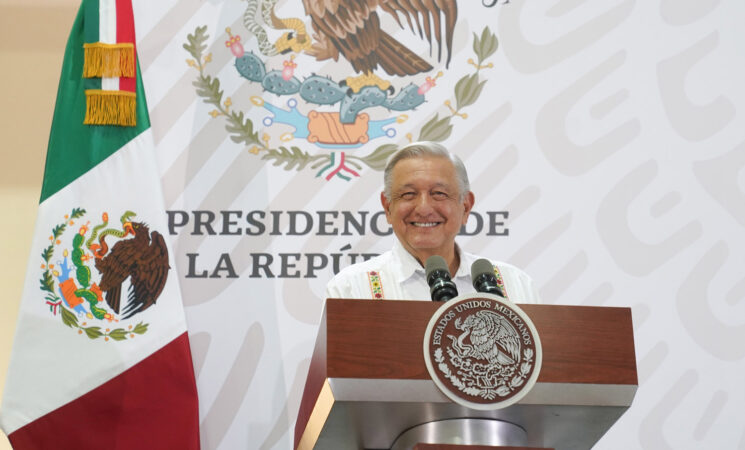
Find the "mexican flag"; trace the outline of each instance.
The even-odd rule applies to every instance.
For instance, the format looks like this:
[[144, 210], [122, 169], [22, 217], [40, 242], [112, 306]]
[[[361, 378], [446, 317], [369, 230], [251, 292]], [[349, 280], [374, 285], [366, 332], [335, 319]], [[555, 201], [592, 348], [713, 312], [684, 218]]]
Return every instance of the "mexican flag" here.
[[0, 415], [0, 423], [15, 449], [112, 448], [199, 448], [198, 400], [184, 313], [173, 254], [169, 244], [163, 200], [144, 92], [137, 64], [132, 7], [128, 0], [84, 0], [68, 40], [50, 138], [39, 210]]

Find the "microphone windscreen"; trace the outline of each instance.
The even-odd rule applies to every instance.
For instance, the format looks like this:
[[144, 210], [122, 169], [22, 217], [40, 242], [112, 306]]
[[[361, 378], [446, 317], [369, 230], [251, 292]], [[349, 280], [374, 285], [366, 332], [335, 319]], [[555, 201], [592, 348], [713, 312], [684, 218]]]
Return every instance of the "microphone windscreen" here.
[[425, 269], [426, 277], [429, 284], [430, 282], [430, 275], [434, 272], [440, 270], [444, 270], [449, 276], [449, 269], [447, 263], [444, 258], [438, 255], [433, 255], [428, 258], [425, 263]]
[[471, 274], [472, 280], [476, 280], [480, 275], [486, 274], [494, 276], [494, 267], [490, 261], [484, 258], [482, 258], [475, 261], [471, 267]]

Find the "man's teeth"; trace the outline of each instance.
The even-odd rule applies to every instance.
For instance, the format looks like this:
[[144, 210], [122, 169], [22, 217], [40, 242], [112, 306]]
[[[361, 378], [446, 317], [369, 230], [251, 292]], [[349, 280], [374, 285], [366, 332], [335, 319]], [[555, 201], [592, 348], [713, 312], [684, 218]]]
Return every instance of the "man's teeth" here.
[[419, 227], [433, 227], [437, 225], [439, 223], [435, 222], [413, 222], [413, 225]]

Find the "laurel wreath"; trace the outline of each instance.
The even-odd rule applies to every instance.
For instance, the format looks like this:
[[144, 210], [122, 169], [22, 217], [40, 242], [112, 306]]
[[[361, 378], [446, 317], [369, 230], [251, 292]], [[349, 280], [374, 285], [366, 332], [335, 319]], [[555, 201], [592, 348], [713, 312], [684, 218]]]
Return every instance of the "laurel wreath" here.
[[441, 348], [437, 348], [434, 353], [434, 358], [438, 368], [449, 381], [459, 390], [468, 395], [482, 398], [490, 401], [497, 397], [505, 397], [522, 385], [529, 374], [532, 367], [533, 350], [528, 348], [524, 350], [523, 357], [523, 362], [521, 363], [519, 373], [512, 377], [509, 382], [501, 385], [495, 389], [489, 388], [480, 388], [466, 385], [461, 378], [453, 374], [446, 362]]
[[435, 360], [438, 364], [438, 367], [443, 373], [451, 382], [455, 386], [461, 391], [472, 396], [481, 396], [481, 389], [467, 386], [463, 383], [463, 381], [451, 372], [449, 367], [446, 363], [442, 353], [442, 348], [435, 349]]
[[[254, 124], [243, 111], [232, 109], [232, 101], [230, 97], [223, 99], [224, 92], [221, 88], [220, 78], [205, 73], [205, 66], [212, 61], [212, 53], [205, 54], [209, 37], [206, 25], [197, 27], [193, 33], [187, 35], [187, 41], [183, 46], [193, 59], [186, 59], [187, 64], [198, 71], [198, 76], [193, 82], [197, 94], [204, 102], [215, 107], [209, 114], [214, 118], [224, 115], [226, 122], [225, 128], [233, 142], [246, 145], [252, 154], [263, 153], [261, 160], [272, 161], [274, 166], [282, 166], [286, 170], [301, 170], [309, 166], [312, 170], [332, 163], [330, 154], [311, 155], [296, 146], [271, 148], [267, 144], [268, 138], [262, 140], [254, 129]], [[457, 116], [467, 120], [468, 115], [460, 111], [478, 101], [487, 80], [480, 77], [480, 70], [493, 67], [492, 63], [484, 65], [484, 61], [496, 52], [498, 45], [496, 35], [486, 26], [479, 37], [475, 32], [473, 46], [476, 60], [469, 58], [467, 62], [475, 68], [474, 72], [464, 76], [456, 83], [454, 91], [455, 108], [448, 99], [445, 104], [449, 111], [441, 117], [438, 113], [421, 127], [417, 140], [441, 142], [451, 135], [453, 128], [452, 119]], [[371, 154], [361, 157], [347, 154], [345, 162], [359, 170], [364, 164], [376, 171], [383, 171], [388, 158], [397, 148], [396, 144], [383, 144], [375, 149]]]
[[[55, 247], [61, 244], [60, 238], [64, 233], [69, 225], [73, 225], [75, 220], [85, 215], [86, 210], [81, 208], [73, 208], [70, 214], [66, 215], [63, 222], [53, 227], [50, 238], [52, 242], [41, 253], [44, 271], [40, 280], [40, 289], [46, 293], [44, 300], [49, 303], [56, 303], [62, 300], [55, 290], [56, 284], [54, 280], [50, 263], [54, 255]], [[103, 329], [99, 326], [87, 326], [87, 322], [79, 323], [77, 315], [59, 302], [60, 316], [63, 324], [71, 328], [77, 328], [79, 334], [84, 334], [91, 339], [97, 339], [103, 337], [105, 341], [112, 339], [116, 341], [123, 341], [129, 337], [133, 338], [137, 335], [142, 335], [147, 332], [149, 324], [141, 322], [136, 325], [129, 325], [128, 328]]]

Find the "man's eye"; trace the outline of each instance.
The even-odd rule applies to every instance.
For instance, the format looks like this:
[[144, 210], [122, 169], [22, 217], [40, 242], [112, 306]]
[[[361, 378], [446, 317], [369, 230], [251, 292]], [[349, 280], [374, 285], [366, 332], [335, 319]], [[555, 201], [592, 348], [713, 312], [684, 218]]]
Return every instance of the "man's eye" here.
[[405, 192], [400, 195], [400, 198], [406, 200], [410, 200], [414, 199], [416, 194], [413, 192]]
[[431, 194], [434, 199], [439, 200], [447, 199], [449, 197], [447, 193], [439, 191], [436, 191]]

